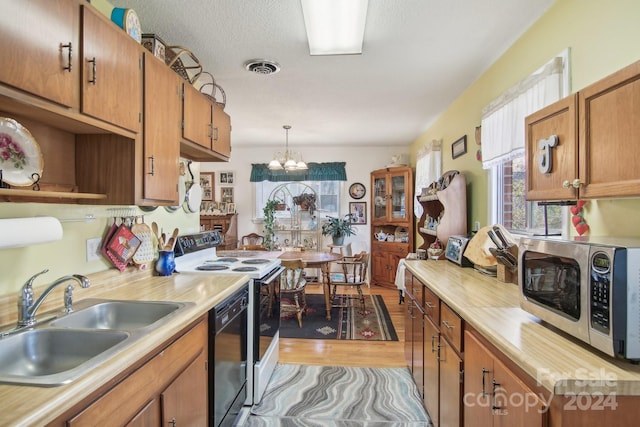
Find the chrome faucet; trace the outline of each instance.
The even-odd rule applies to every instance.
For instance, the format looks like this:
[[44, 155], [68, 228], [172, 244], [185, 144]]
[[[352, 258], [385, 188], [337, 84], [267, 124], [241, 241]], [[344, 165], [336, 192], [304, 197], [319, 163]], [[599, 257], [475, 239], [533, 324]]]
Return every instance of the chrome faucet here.
[[[23, 286], [20, 292], [18, 303], [18, 328], [28, 327], [36, 324], [35, 313], [48, 295], [59, 285], [72, 280], [78, 282], [82, 288], [87, 288], [91, 285], [89, 281], [85, 276], [79, 275], [70, 275], [61, 277], [54, 281], [42, 294], [34, 303], [33, 281], [39, 276], [49, 271], [48, 268], [31, 277]], [[65, 312], [71, 312], [71, 293], [73, 286], [69, 285], [65, 291], [64, 302], [65, 300]]]

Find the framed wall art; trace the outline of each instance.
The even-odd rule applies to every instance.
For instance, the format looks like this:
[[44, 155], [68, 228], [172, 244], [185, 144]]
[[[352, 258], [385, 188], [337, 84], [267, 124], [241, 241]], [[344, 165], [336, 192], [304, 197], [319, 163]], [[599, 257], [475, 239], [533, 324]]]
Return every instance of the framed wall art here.
[[200, 172], [200, 183], [202, 190], [202, 201], [210, 201], [214, 200], [215, 196], [214, 191], [214, 172]]
[[452, 159], [455, 159], [461, 156], [467, 152], [467, 136], [465, 135], [459, 139], [452, 144]]
[[352, 224], [362, 225], [367, 224], [367, 217], [366, 202], [349, 202], [349, 213], [352, 214]]
[[223, 172], [219, 172], [219, 180], [220, 184], [231, 185], [229, 184], [234, 184], [234, 172], [232, 171], [221, 171]]
[[232, 187], [222, 187], [220, 188], [221, 192], [221, 202], [226, 204], [230, 203], [234, 203], [234, 188]]

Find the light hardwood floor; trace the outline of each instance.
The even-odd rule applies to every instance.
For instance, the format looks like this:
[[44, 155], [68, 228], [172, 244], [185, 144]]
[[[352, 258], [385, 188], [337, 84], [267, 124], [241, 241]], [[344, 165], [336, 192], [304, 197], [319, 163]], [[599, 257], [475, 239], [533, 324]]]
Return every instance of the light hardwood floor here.
[[[399, 339], [398, 341], [329, 340], [280, 338], [280, 363], [313, 365], [336, 366], [369, 367], [405, 367], [404, 348], [404, 338], [405, 334], [404, 321], [405, 304], [399, 305], [398, 290], [385, 288], [378, 286], [372, 286], [368, 288], [363, 288], [364, 293], [382, 295]], [[320, 284], [310, 283], [307, 287], [306, 293], [323, 293]]]

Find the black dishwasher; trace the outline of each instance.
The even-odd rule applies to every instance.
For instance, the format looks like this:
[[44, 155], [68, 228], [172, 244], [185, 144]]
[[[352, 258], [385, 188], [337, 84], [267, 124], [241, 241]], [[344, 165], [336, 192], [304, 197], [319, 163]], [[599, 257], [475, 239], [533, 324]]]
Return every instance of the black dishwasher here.
[[210, 336], [209, 337], [209, 417], [211, 426], [232, 426], [246, 399], [247, 361], [247, 310], [249, 294], [248, 284], [213, 308], [209, 313]]

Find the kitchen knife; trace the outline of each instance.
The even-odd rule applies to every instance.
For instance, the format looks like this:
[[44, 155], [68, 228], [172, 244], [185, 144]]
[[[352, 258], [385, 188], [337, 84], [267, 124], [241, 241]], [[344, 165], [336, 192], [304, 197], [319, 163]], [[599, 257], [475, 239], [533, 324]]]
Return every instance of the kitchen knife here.
[[512, 245], [507, 239], [502, 230], [499, 226], [495, 225], [494, 224], [493, 229], [493, 230], [495, 234], [500, 240], [502, 244], [502, 248], [506, 249], [510, 246]]
[[487, 234], [492, 241], [496, 246], [499, 249], [504, 249], [504, 248], [500, 241], [496, 236], [493, 230], [489, 230], [488, 229]]

